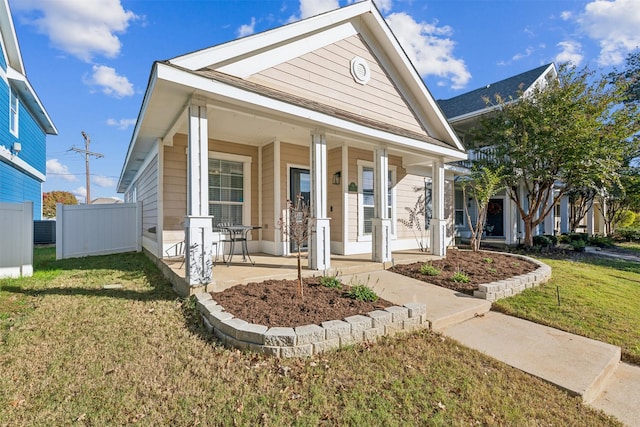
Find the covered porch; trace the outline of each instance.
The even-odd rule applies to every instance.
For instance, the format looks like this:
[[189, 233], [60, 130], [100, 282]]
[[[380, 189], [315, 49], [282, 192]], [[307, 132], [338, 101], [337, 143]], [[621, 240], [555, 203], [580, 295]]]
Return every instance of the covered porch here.
[[[285, 256], [279, 256], [262, 253], [251, 254], [254, 264], [242, 261], [242, 256], [235, 256], [228, 267], [220, 258], [213, 267], [214, 282], [200, 287], [193, 287], [188, 284], [186, 278], [186, 271], [184, 258], [179, 256], [158, 260], [158, 264], [179, 294], [194, 293], [203, 290], [214, 292], [222, 291], [236, 285], [245, 284], [272, 279], [297, 279], [297, 256], [293, 255]], [[327, 275], [344, 276], [355, 274], [366, 274], [387, 269], [396, 264], [407, 264], [417, 262], [427, 262], [441, 257], [416, 250], [393, 251], [391, 261], [383, 263], [373, 261], [369, 254], [331, 255], [331, 268], [325, 271], [309, 269], [305, 253], [302, 259], [302, 277], [307, 277]]]

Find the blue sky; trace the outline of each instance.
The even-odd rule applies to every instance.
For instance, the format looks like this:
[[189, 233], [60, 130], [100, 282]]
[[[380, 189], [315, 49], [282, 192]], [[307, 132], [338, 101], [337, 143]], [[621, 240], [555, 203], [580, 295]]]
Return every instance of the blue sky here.
[[[347, 0], [42, 0], [9, 0], [28, 78], [58, 129], [60, 135], [48, 137], [47, 176], [44, 191], [60, 190], [71, 191], [83, 202], [85, 191], [84, 157], [68, 150], [73, 146], [84, 148], [83, 130], [91, 137], [91, 151], [104, 154], [104, 158], [91, 160], [91, 197], [120, 197], [115, 188], [148, 80], [153, 61], [167, 59], [349, 4]], [[433, 0], [376, 0], [377, 5], [436, 99], [448, 98], [550, 62], [566, 62], [607, 71], [613, 66], [624, 66], [625, 56], [640, 45], [640, 0]]]

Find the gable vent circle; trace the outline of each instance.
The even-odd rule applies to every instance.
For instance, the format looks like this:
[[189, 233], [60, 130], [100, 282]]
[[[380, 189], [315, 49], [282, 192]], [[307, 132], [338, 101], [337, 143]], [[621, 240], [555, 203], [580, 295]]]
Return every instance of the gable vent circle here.
[[366, 60], [360, 57], [355, 56], [351, 61], [350, 66], [351, 73], [355, 81], [360, 84], [364, 85], [370, 80], [371, 74], [370, 68]]

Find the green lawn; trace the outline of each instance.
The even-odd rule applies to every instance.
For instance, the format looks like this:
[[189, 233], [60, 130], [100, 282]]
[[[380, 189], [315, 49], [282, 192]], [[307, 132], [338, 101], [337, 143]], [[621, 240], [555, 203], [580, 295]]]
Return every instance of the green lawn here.
[[[225, 349], [204, 334], [194, 314], [192, 300], [178, 300], [154, 266], [140, 253], [55, 261], [53, 249], [36, 249], [34, 277], [16, 280], [0, 280], [0, 425], [164, 425], [382, 425], [485, 426], [620, 425], [616, 421], [582, 404], [580, 399], [441, 336], [425, 331], [383, 340], [373, 345], [358, 346], [303, 360], [282, 360]], [[104, 285], [123, 285], [120, 289], [105, 290]]]
[[640, 263], [589, 257], [579, 261], [540, 258], [552, 268], [552, 279], [545, 285], [527, 290], [519, 295], [494, 303], [494, 309], [591, 338], [620, 346], [624, 360], [640, 364]]

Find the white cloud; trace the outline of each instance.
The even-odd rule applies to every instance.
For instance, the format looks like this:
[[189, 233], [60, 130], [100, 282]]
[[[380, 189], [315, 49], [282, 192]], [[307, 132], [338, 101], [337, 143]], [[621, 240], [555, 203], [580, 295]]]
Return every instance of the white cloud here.
[[245, 24], [241, 25], [237, 32], [238, 36], [238, 37], [242, 37], [250, 35], [254, 33], [255, 29], [256, 20], [253, 16], [251, 19], [251, 23], [249, 24]]
[[560, 48], [561, 51], [556, 55], [555, 60], [557, 62], [568, 62], [575, 66], [579, 66], [582, 62], [585, 56], [582, 53], [582, 45], [578, 42], [569, 40], [567, 41], [559, 42], [556, 46]]
[[464, 60], [453, 57], [453, 51], [456, 43], [448, 37], [452, 34], [452, 29], [448, 26], [437, 27], [437, 22], [432, 24], [422, 22], [418, 23], [410, 16], [403, 12], [389, 15], [386, 20], [402, 46], [421, 76], [437, 76], [449, 79], [454, 89], [461, 89], [467, 84], [471, 77]]
[[82, 186], [70, 191], [78, 198], [83, 200], [81, 201], [85, 201], [86, 199], [86, 188], [83, 186]]
[[99, 86], [104, 94], [118, 98], [122, 98], [128, 96], [132, 96], [134, 93], [133, 84], [129, 82], [127, 78], [117, 74], [114, 68], [102, 65], [93, 65], [93, 75], [89, 78], [84, 78], [84, 83], [90, 86]]
[[112, 178], [104, 176], [98, 175], [92, 178], [92, 182], [98, 186], [104, 188], [111, 187], [115, 186], [115, 180]]
[[313, 16], [318, 15], [325, 12], [336, 9], [340, 7], [338, 0], [300, 0], [299, 15], [293, 15], [289, 17], [288, 22], [293, 22], [298, 20], [307, 18]]
[[106, 124], [109, 126], [115, 127], [120, 130], [126, 130], [130, 127], [136, 124], [136, 119], [121, 119], [117, 120], [112, 118], [108, 118], [110, 119], [107, 119]]
[[30, 24], [36, 27], [39, 32], [48, 36], [51, 42], [55, 47], [89, 63], [95, 55], [100, 55], [110, 58], [117, 56], [121, 48], [121, 43], [117, 35], [125, 32], [131, 21], [140, 18], [131, 11], [124, 10], [119, 0], [58, 0], [54, 1], [30, 0], [22, 0], [12, 3], [16, 10], [29, 11], [37, 11], [37, 15], [29, 20]]
[[513, 62], [514, 61], [517, 61], [524, 58], [529, 57], [535, 50], [535, 49], [531, 47], [527, 47], [524, 53], [518, 53], [512, 57]]
[[390, 12], [393, 6], [393, 1], [391, 0], [374, 0], [374, 2], [378, 9], [382, 12]]
[[51, 159], [46, 161], [46, 171], [47, 175], [51, 175], [54, 177], [59, 177], [67, 181], [76, 181], [77, 177], [70, 173], [67, 166], [62, 164], [56, 159]]
[[640, 46], [640, 8], [637, 0], [595, 0], [586, 5], [583, 13], [578, 17], [577, 22], [585, 33], [591, 38], [599, 42], [600, 46], [600, 55], [597, 62], [602, 66], [619, 64], [623, 62], [627, 54]]

